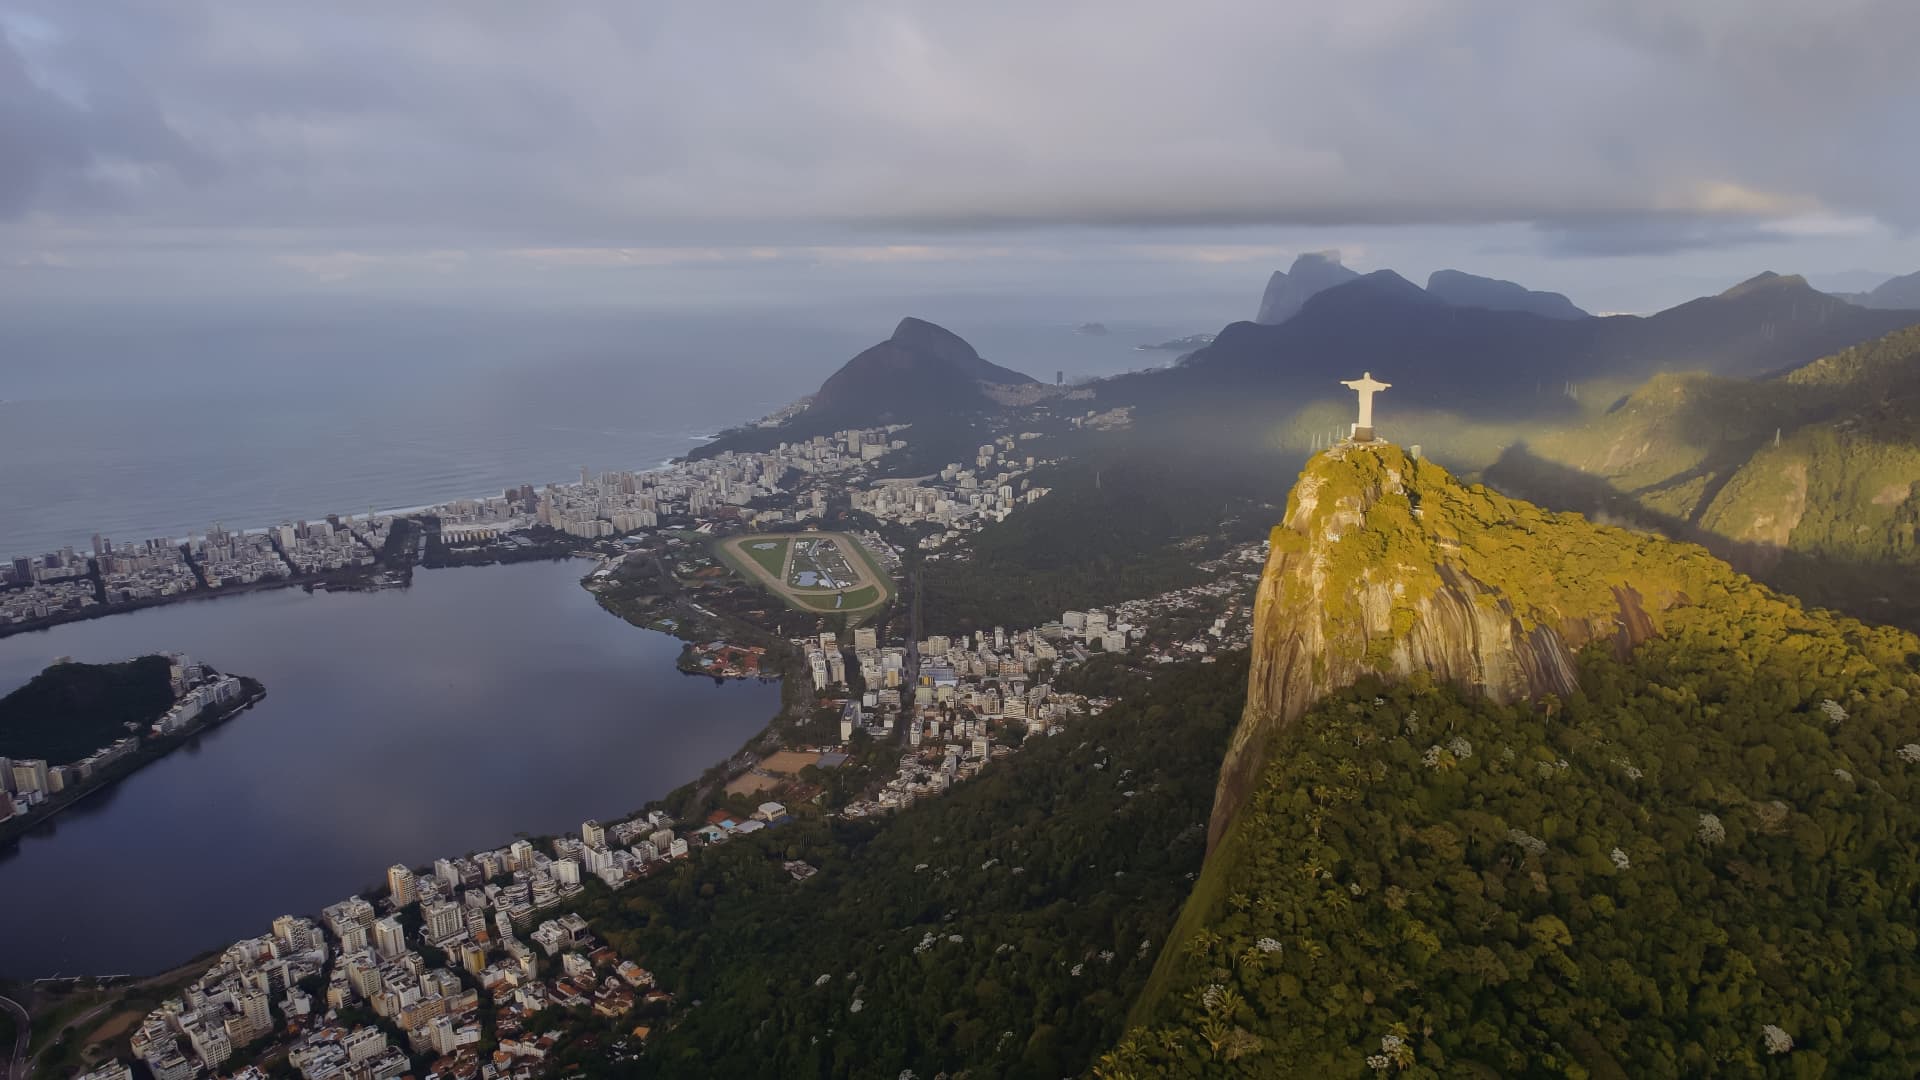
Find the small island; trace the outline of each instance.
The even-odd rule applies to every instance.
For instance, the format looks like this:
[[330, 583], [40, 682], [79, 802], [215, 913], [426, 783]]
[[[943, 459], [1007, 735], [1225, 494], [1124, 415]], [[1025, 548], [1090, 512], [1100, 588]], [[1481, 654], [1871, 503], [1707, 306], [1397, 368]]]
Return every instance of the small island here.
[[8, 841], [92, 793], [111, 785], [254, 704], [264, 695], [264, 687], [253, 679], [221, 673], [182, 654], [156, 654], [115, 663], [93, 664], [61, 659], [0, 700], [0, 842]]
[[1097, 336], [1103, 336], [1109, 334], [1109, 329], [1103, 324], [1099, 322], [1087, 322], [1081, 324], [1075, 329], [1075, 333], [1084, 335]]

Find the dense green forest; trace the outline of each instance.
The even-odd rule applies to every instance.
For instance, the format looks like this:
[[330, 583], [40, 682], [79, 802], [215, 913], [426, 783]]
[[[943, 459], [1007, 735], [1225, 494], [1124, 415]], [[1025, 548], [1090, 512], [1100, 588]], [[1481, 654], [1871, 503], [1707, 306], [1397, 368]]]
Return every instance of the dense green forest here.
[[1842, 608], [1858, 616], [1920, 629], [1920, 401], [1920, 326], [1839, 352], [1773, 379], [1743, 380], [1698, 374], [1658, 376], [1590, 423], [1548, 434], [1526, 447], [1515, 447], [1485, 474], [1493, 485], [1559, 508], [1606, 512], [1703, 543], [1738, 567], [1814, 603]]
[[1920, 934], [1920, 639], [1802, 608], [1762, 589], [1743, 589], [1667, 610], [1659, 636], [1621, 660], [1597, 648], [1582, 655], [1580, 693], [1534, 706], [1498, 707], [1419, 677], [1400, 685], [1369, 681], [1324, 700], [1276, 737], [1256, 792], [1209, 863], [1125, 1036], [1099, 1066], [1102, 1076], [1252, 1076], [1913, 1076], [1920, 1067], [1920, 970], [1912, 962]]
[[129, 735], [128, 723], [143, 729], [170, 707], [173, 701], [169, 675], [170, 660], [162, 656], [149, 656], [111, 664], [61, 663], [51, 666], [0, 700], [0, 757], [43, 758], [56, 765], [74, 761]]
[[[628, 1070], [644, 1076], [796, 1077], [932, 1075], [968, 1069], [975, 1076], [1054, 1078], [1076, 1074], [1115, 1039], [1202, 861], [1206, 817], [1218, 762], [1243, 697], [1247, 669], [1243, 656], [1157, 672], [1141, 693], [1051, 738], [1030, 739], [1021, 751], [945, 795], [878, 822], [829, 822], [806, 814], [788, 826], [702, 852], [664, 875], [611, 894], [599, 889], [583, 912], [622, 955], [638, 958], [681, 998], [676, 1020]], [[615, 1067], [588, 1048], [568, 1050], [560, 1063], [599, 1076]], [[781, 866], [788, 858], [806, 859], [820, 872], [798, 883]]]
[[924, 571], [925, 625], [955, 631], [1036, 625], [1059, 618], [1062, 612], [1142, 597], [1210, 579], [1198, 565], [1234, 545], [1264, 537], [1296, 469], [1269, 452], [1239, 463], [1167, 454], [1151, 459], [1131, 454], [1104, 461], [1096, 450], [1091, 459], [1035, 474], [1034, 484], [1051, 488], [1048, 496], [979, 532], [971, 541], [969, 558], [929, 560]]

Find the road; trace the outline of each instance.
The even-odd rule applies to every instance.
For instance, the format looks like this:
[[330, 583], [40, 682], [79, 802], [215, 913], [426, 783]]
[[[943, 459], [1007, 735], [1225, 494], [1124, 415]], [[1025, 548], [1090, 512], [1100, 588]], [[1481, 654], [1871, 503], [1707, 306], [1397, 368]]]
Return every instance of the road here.
[[31, 1034], [31, 1021], [28, 1013], [21, 1005], [9, 998], [0, 995], [0, 1006], [13, 1015], [18, 1029], [6, 1070], [6, 1080], [26, 1080], [29, 1074], [26, 1055]]

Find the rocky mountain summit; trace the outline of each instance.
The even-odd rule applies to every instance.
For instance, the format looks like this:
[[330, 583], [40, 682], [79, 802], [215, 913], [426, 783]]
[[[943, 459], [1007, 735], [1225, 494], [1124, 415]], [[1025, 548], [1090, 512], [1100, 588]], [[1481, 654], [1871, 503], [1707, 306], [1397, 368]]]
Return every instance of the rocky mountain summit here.
[[1578, 686], [1574, 656], [1587, 645], [1606, 644], [1622, 655], [1658, 631], [1660, 613], [1737, 576], [1702, 551], [1629, 531], [1593, 525], [1575, 514], [1555, 514], [1455, 480], [1444, 468], [1388, 443], [1341, 445], [1312, 459], [1293, 490], [1284, 518], [1271, 534], [1271, 555], [1257, 595], [1248, 703], [1223, 767], [1209, 836], [1216, 844], [1265, 761], [1265, 742], [1322, 697], [1369, 674], [1405, 680], [1416, 675], [1464, 687], [1496, 703], [1510, 703], [1575, 692]]

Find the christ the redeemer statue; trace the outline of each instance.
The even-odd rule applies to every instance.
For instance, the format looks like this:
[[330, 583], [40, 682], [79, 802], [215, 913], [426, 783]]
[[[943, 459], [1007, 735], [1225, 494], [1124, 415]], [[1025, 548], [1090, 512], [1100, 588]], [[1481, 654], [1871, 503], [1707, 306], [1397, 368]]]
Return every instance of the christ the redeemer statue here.
[[1370, 442], [1374, 436], [1372, 416], [1373, 396], [1378, 392], [1390, 388], [1390, 384], [1373, 379], [1370, 372], [1365, 372], [1359, 380], [1342, 381], [1342, 385], [1357, 392], [1359, 403], [1358, 422], [1353, 426], [1351, 438], [1356, 442]]

